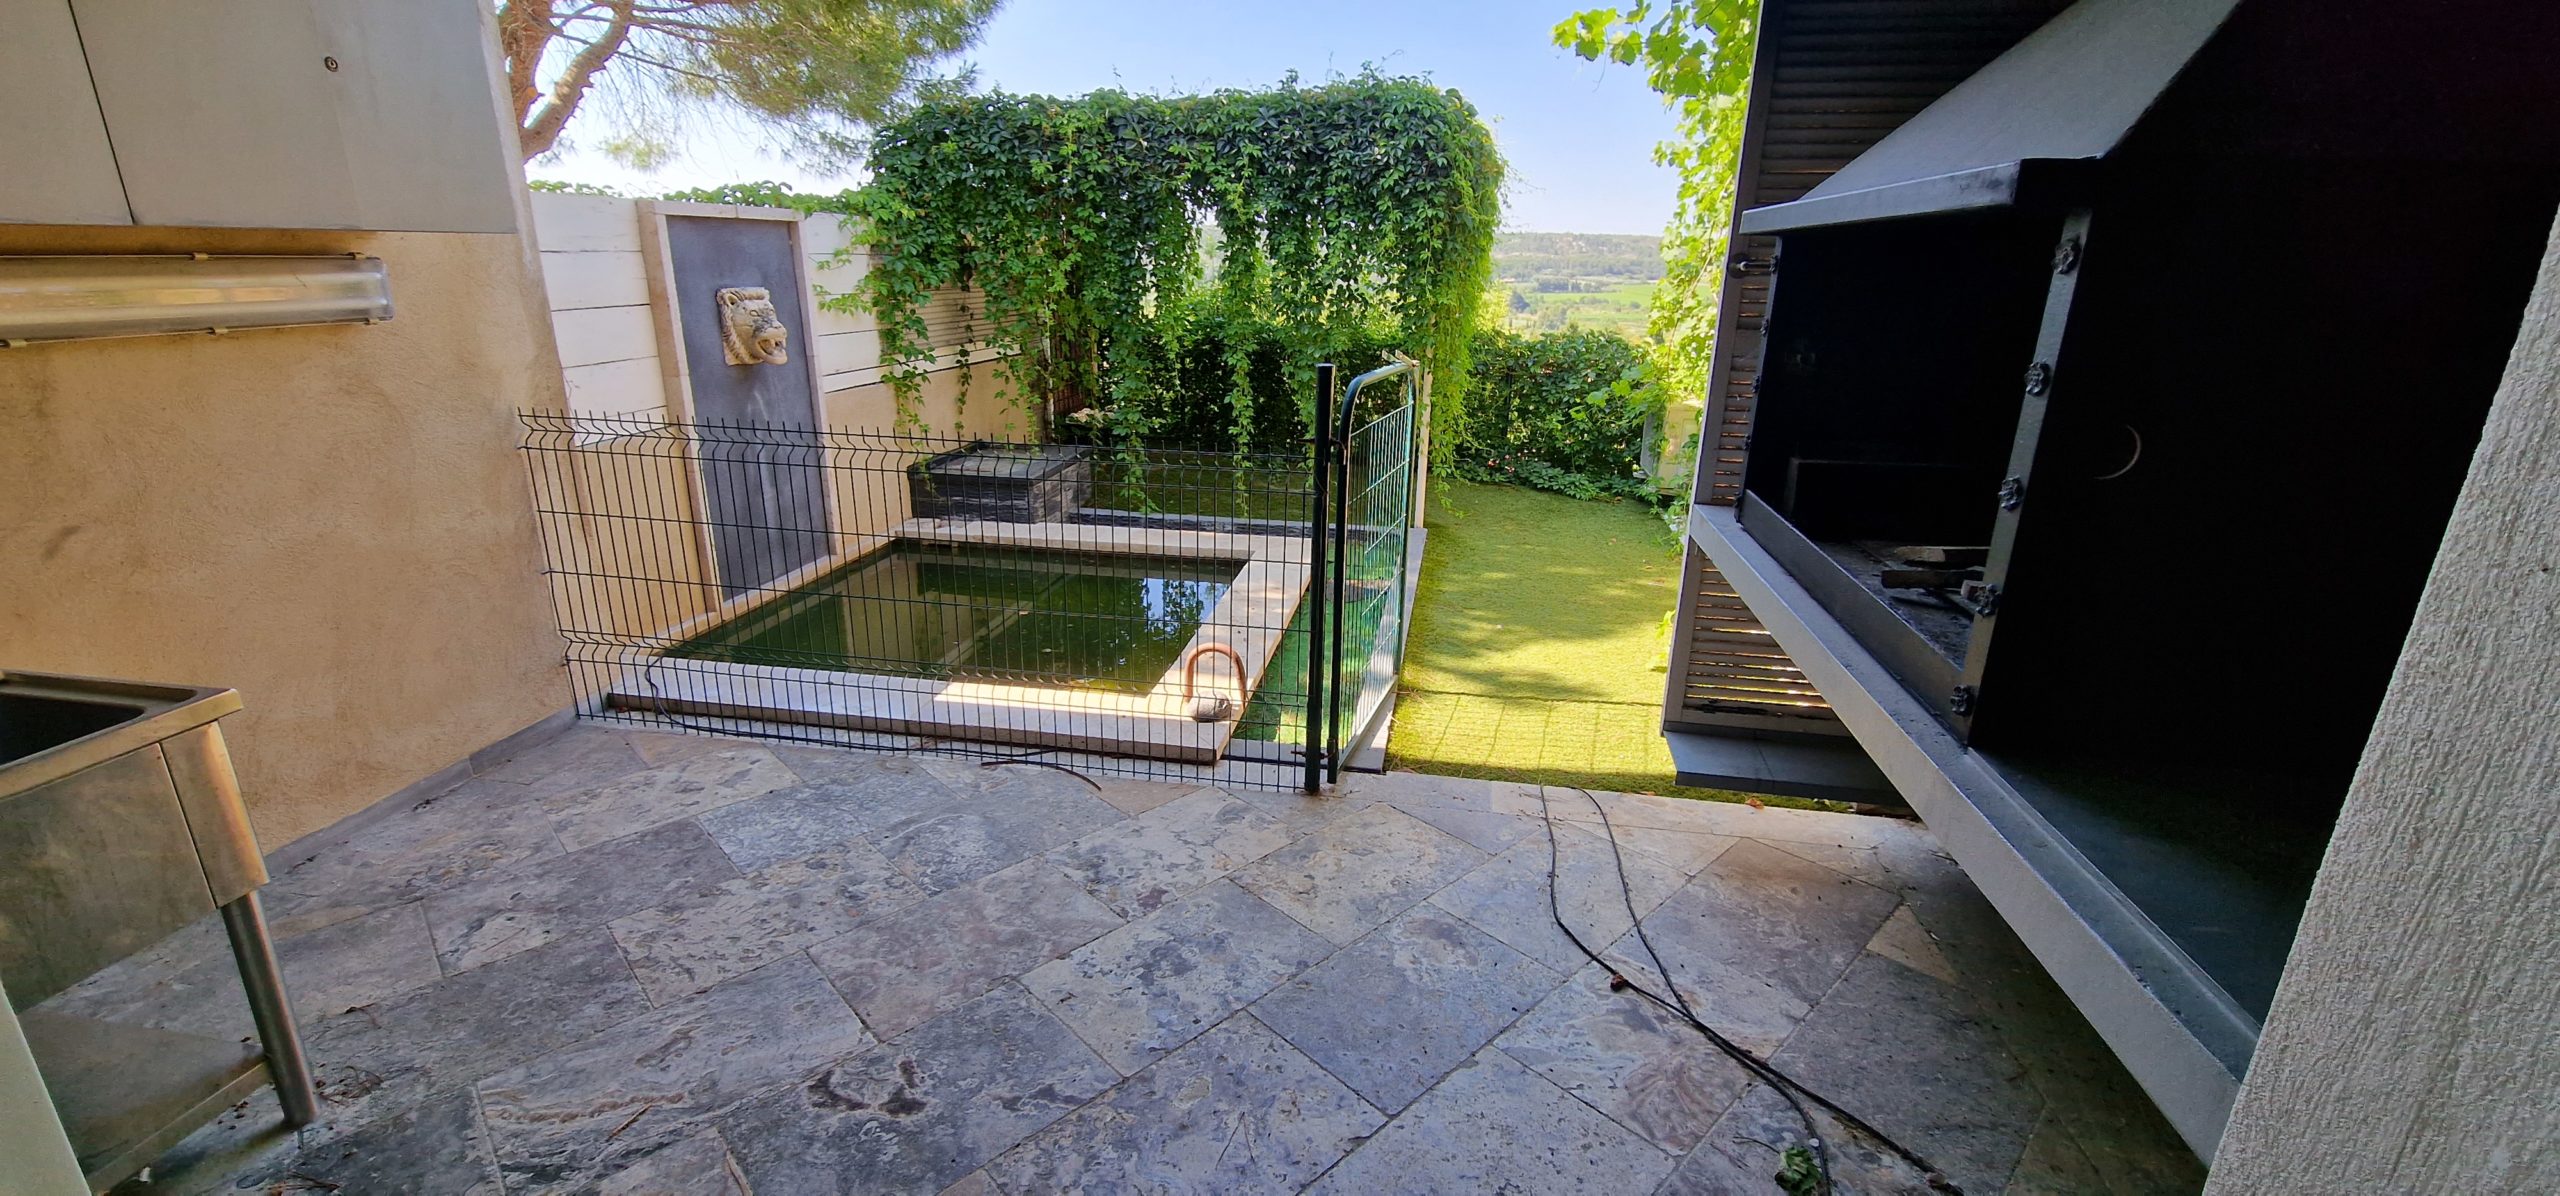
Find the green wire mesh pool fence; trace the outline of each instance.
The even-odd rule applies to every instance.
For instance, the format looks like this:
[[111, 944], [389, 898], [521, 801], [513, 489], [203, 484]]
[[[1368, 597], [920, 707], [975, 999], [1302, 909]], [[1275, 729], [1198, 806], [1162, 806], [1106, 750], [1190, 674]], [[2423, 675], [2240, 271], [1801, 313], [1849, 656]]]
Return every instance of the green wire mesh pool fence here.
[[1414, 424], [1411, 389], [1390, 375], [1347, 389], [1337, 418], [1301, 452], [1263, 453], [1020, 441], [526, 411], [523, 444], [574, 701], [582, 716], [685, 731], [1056, 765], [1084, 774], [1284, 788], [1337, 774], [1386, 706], [1402, 644]]

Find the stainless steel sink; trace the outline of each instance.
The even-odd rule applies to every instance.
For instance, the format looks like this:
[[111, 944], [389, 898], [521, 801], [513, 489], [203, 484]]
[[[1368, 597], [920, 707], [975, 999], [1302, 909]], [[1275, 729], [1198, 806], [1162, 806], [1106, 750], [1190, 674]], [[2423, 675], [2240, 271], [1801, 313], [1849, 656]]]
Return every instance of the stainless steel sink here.
[[83, 738], [140, 716], [146, 708], [135, 704], [36, 695], [0, 689], [0, 764], [6, 764]]
[[262, 1083], [273, 1082], [290, 1121], [299, 1126], [316, 1113], [314, 1094], [255, 891], [268, 878], [238, 790], [218, 720], [242, 708], [234, 691], [19, 672], [0, 674], [0, 980], [21, 1012], [217, 909], [222, 915], [259, 1033], [259, 1047], [30, 1011], [21, 1023], [87, 1178], [100, 1192], [138, 1171], [167, 1147]]

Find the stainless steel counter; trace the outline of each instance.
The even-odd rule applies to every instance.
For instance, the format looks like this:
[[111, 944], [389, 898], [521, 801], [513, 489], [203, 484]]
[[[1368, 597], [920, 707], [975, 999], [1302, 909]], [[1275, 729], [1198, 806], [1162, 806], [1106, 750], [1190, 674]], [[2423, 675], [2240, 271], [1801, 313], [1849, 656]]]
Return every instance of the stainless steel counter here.
[[0, 674], [0, 978], [22, 1011], [215, 910], [220, 910], [259, 1034], [259, 1051], [214, 1039], [87, 1019], [32, 1013], [22, 1019], [30, 1045], [90, 1185], [101, 1192], [138, 1171], [180, 1138], [262, 1083], [273, 1082], [291, 1124], [306, 1124], [317, 1112], [313, 1088], [257, 897], [268, 877], [246, 815], [218, 720], [242, 708], [234, 691], [18, 672]]

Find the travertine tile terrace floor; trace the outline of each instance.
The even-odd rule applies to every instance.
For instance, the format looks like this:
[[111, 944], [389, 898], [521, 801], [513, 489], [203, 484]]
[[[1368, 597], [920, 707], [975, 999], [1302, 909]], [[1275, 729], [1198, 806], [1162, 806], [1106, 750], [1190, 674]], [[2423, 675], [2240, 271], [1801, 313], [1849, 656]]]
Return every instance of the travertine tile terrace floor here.
[[[1537, 788], [1406, 774], [1360, 777], [1326, 798], [1079, 778], [1055, 770], [585, 726], [303, 859], [279, 861], [266, 898], [328, 1104], [323, 1123], [288, 1134], [264, 1095], [200, 1133], [128, 1190], [381, 1193], [1276, 1192], [1764, 1192], [1796, 1127], [1784, 1105], [1690, 1030], [1620, 993], [1554, 929], [1545, 893], [1550, 845]], [[1968, 1192], [2174, 1192], [2197, 1188], [2202, 1170], [1966, 880], [1915, 824], [1603, 793], [1621, 842], [1633, 905], [1705, 1018], [1928, 1155]], [[192, 930], [47, 1003], [56, 1012], [247, 1035], [217, 930]], [[1564, 916], [1631, 977], [1661, 985], [1639, 951], [1591, 801], [1552, 789]], [[1902, 1191], [1919, 1181], [1827, 1127], [1843, 1192]]]

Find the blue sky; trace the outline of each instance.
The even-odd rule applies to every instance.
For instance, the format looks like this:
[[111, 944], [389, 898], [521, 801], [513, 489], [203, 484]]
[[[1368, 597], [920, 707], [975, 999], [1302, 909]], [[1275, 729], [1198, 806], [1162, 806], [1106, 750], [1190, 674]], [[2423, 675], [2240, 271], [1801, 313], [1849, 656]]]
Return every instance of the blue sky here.
[[[1311, 79], [1375, 64], [1388, 73], [1425, 75], [1466, 95], [1487, 118], [1511, 166], [1505, 227], [1535, 231], [1658, 233], [1670, 212], [1677, 181], [1651, 160], [1651, 147], [1671, 131], [1671, 117], [1633, 69], [1584, 63], [1551, 45], [1548, 31], [1580, 5], [1574, 0], [1402, 0], [1233, 3], [1193, 0], [1008, 0], [972, 53], [982, 87], [1041, 94], [1076, 94], [1103, 87], [1163, 93], [1270, 85], [1292, 68]], [[652, 175], [641, 175], [600, 156], [573, 152], [529, 166], [532, 177], [591, 182], [645, 191], [756, 179], [779, 179], [802, 189], [834, 190], [859, 179], [812, 174], [730, 136], [690, 137], [676, 162]], [[568, 130], [572, 141], [600, 113], [582, 112]]]

